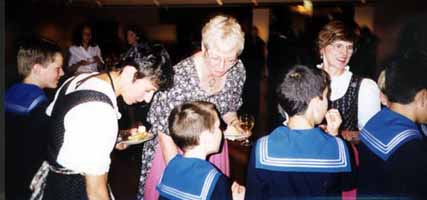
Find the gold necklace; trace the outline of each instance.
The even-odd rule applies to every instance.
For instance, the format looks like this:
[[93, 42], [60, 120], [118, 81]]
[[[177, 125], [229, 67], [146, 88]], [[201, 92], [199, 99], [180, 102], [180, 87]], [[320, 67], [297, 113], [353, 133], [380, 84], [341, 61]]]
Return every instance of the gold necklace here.
[[217, 78], [212, 76], [208, 76], [208, 87], [211, 89], [213, 89], [217, 87], [217, 82], [218, 82]]

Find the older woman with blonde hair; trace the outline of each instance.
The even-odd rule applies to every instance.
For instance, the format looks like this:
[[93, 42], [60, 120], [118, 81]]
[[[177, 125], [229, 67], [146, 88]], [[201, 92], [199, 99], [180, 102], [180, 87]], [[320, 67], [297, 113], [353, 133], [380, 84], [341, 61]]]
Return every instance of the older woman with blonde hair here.
[[[243, 50], [244, 42], [244, 34], [237, 20], [228, 16], [219, 15], [212, 18], [202, 29], [202, 40], [201, 51], [183, 60], [174, 66], [175, 73], [174, 84], [171, 88], [166, 91], [158, 93], [154, 98], [148, 116], [148, 120], [152, 125], [150, 132], [158, 137], [144, 144], [138, 199], [158, 199], [158, 194], [155, 188], [167, 162], [176, 155], [179, 151], [169, 135], [167, 120], [170, 112], [173, 108], [186, 102], [201, 100], [213, 103], [216, 107], [225, 123], [229, 126], [238, 124], [237, 111], [242, 104], [241, 92], [245, 79], [245, 69], [238, 57]], [[209, 161], [219, 168], [225, 175], [229, 176], [229, 166], [227, 142], [224, 141], [220, 153], [210, 156]]]

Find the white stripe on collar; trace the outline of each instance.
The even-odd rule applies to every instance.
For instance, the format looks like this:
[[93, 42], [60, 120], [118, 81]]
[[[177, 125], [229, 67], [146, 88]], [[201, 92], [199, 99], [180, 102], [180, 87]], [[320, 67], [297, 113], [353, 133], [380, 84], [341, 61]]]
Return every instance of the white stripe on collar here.
[[341, 167], [345, 167], [348, 165], [347, 160], [345, 148], [343, 141], [335, 137], [336, 143], [337, 141], [339, 151], [339, 155], [337, 159], [325, 159], [303, 158], [287, 158], [273, 157], [268, 155], [268, 137], [263, 137], [265, 138], [260, 139], [260, 162], [262, 165], [278, 167], [286, 167], [305, 168], [309, 167], [310, 168], [322, 168]]
[[427, 136], [427, 124], [423, 124], [419, 125], [421, 126], [422, 133], [426, 136]]
[[381, 141], [368, 131], [366, 129], [362, 129], [360, 136], [364, 138], [370, 145], [382, 153], [386, 155], [390, 153], [394, 149], [403, 141], [407, 138], [412, 136], [416, 136], [418, 132], [417, 130], [411, 129], [406, 130], [399, 133], [386, 144]]
[[206, 200], [215, 177], [218, 173], [215, 169], [210, 170], [210, 171], [205, 179], [202, 189], [201, 193], [200, 195], [196, 195], [184, 192], [180, 190], [167, 186], [163, 184], [159, 185], [159, 189], [163, 192], [164, 192], [170, 195], [181, 199], [196, 200]]

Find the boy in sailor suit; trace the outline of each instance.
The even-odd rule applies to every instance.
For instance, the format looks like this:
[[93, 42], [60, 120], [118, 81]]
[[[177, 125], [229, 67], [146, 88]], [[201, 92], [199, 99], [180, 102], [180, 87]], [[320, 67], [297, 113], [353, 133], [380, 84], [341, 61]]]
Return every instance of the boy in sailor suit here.
[[171, 136], [177, 146], [183, 150], [183, 155], [177, 154], [167, 165], [160, 181], [157, 187], [160, 195], [160, 199], [179, 199], [194, 200], [198, 199], [202, 200], [211, 199], [225, 200], [230, 199], [244, 199], [245, 188], [234, 182], [231, 187], [225, 175], [224, 175], [205, 159], [210, 154], [218, 152], [221, 143], [222, 135], [219, 118], [214, 105], [206, 102], [196, 101], [198, 102], [186, 103], [174, 108], [171, 112], [169, 118], [169, 127]]
[[360, 133], [360, 162], [358, 192], [358, 197], [379, 198], [392, 198], [427, 199], [426, 183], [427, 177], [427, 147], [422, 139], [422, 134], [417, 124], [425, 124], [427, 121], [427, 80], [425, 76], [425, 68], [427, 68], [427, 61], [420, 58], [405, 58], [393, 63], [386, 68], [385, 88], [385, 92], [389, 102], [388, 107], [384, 108], [372, 118], [367, 123]]
[[[342, 190], [350, 187], [351, 183], [345, 183], [344, 175], [351, 177], [352, 164], [347, 147], [341, 138], [335, 137], [342, 120], [339, 113], [336, 109], [327, 110], [328, 106], [328, 92], [329, 80], [328, 76], [323, 70], [304, 66], [296, 66], [287, 73], [277, 91], [279, 104], [287, 114], [289, 119], [268, 135], [259, 139], [252, 150], [247, 173], [247, 182], [246, 199], [267, 199], [333, 197], [339, 197]], [[321, 123], [325, 117], [328, 124], [325, 128], [326, 133], [316, 125]]]

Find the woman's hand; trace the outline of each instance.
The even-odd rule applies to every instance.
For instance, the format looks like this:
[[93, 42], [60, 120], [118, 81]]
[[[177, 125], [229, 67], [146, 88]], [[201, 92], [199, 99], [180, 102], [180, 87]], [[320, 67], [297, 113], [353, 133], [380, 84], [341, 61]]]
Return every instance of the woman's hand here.
[[121, 130], [119, 131], [119, 135], [118, 142], [115, 146], [116, 149], [119, 150], [124, 150], [128, 148], [130, 146], [122, 142], [123, 140], [127, 140], [128, 137], [132, 135], [134, 135], [138, 133], [138, 128], [130, 128], [132, 129]]
[[99, 56], [93, 56], [93, 60], [92, 58], [93, 62], [91, 63], [94, 63], [101, 64], [102, 62]]
[[224, 114], [222, 117], [225, 122], [226, 122], [227, 126], [225, 133], [227, 132], [231, 132], [233, 133], [237, 131], [239, 133], [245, 136], [246, 137], [240, 139], [245, 139], [249, 138], [252, 134], [252, 131], [246, 131], [241, 128], [241, 123], [238, 117], [236, 112], [231, 112]]
[[245, 196], [246, 187], [245, 189], [245, 187], [241, 185], [236, 182], [233, 182], [232, 186], [231, 187], [232, 195], [232, 199], [235, 200], [243, 200]]
[[82, 60], [77, 63], [78, 67], [88, 65], [92, 63], [86, 60]]
[[118, 150], [124, 150], [128, 148], [130, 146], [124, 143], [119, 142], [119, 143], [116, 144], [115, 148]]

